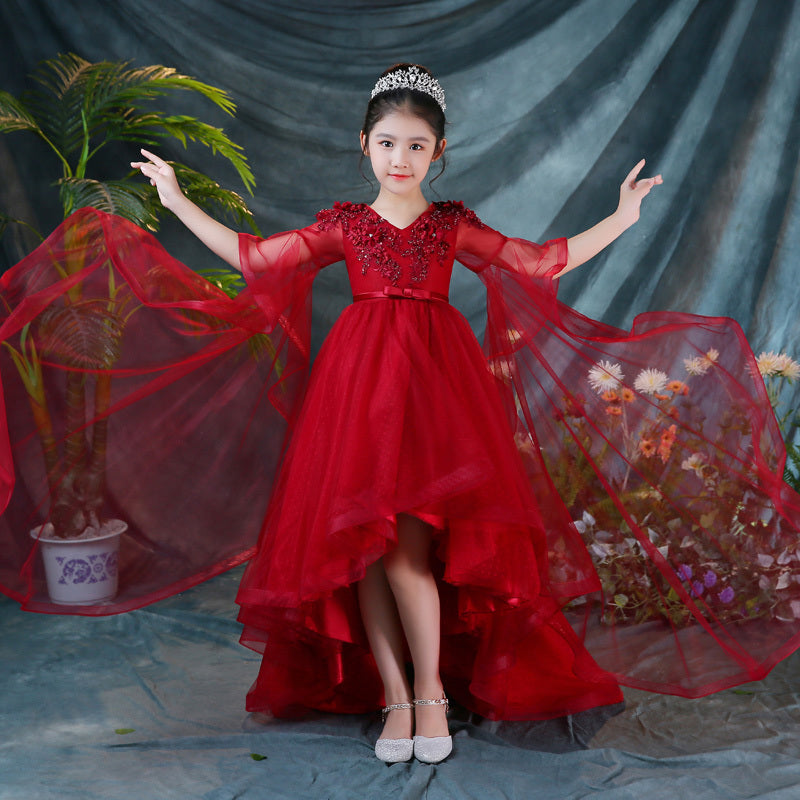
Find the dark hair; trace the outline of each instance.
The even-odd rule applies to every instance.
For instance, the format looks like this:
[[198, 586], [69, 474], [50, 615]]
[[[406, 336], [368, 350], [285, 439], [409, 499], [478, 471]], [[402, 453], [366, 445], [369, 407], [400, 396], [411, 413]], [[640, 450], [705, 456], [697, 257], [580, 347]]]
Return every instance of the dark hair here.
[[[445, 135], [446, 118], [444, 112], [437, 101], [425, 92], [407, 88], [398, 88], [379, 93], [369, 101], [362, 130], [364, 137], [368, 139], [371, 131], [380, 120], [388, 114], [399, 111], [410, 113], [426, 122], [436, 137], [435, 153], [437, 152]], [[433, 77], [429, 69], [423, 66], [406, 63], [398, 63], [384, 71], [380, 77], [413, 67]], [[445, 165], [444, 156], [441, 156], [441, 170], [431, 181], [436, 180], [444, 171]], [[361, 169], [363, 154], [359, 166], [362, 176], [368, 180]]]

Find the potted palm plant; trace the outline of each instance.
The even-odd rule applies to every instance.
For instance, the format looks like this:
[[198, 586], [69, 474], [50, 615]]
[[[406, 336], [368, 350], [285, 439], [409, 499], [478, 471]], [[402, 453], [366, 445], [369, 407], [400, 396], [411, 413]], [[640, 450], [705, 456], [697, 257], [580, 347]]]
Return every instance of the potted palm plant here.
[[[81, 227], [69, 225], [70, 214], [87, 205], [123, 217], [149, 230], [156, 230], [163, 211], [154, 188], [140, 181], [134, 171], [110, 180], [90, 175], [91, 159], [111, 142], [129, 142], [141, 146], [156, 146], [165, 140], [196, 141], [222, 156], [234, 167], [249, 192], [255, 182], [242, 149], [220, 129], [191, 116], [166, 114], [157, 107], [157, 99], [181, 90], [202, 96], [229, 115], [236, 109], [226, 92], [160, 65], [132, 67], [122, 62], [91, 62], [71, 53], [42, 62], [32, 75], [33, 87], [19, 98], [0, 90], [0, 133], [25, 131], [39, 138], [45, 151], [53, 153], [61, 171], [56, 180], [66, 225], [66, 255], [52, 264], [59, 277], [69, 282], [71, 287], [24, 326], [16, 338], [2, 342], [22, 381], [41, 445], [48, 490], [48, 507], [42, 510], [46, 521], [31, 532], [54, 571], [47, 577], [51, 600], [63, 603], [95, 603], [116, 593], [116, 546], [126, 521], [104, 519], [104, 491], [112, 369], [119, 357], [127, 323], [140, 305], [130, 288], [115, 281], [111, 264], [107, 264], [107, 289], [102, 297], [83, 295]], [[197, 204], [255, 227], [243, 198], [184, 164], [172, 162], [186, 192]], [[63, 365], [63, 400], [54, 403], [42, 373], [42, 363]], [[0, 211], [0, 229], [11, 223], [26, 223]], [[86, 541], [96, 540], [99, 549], [91, 555]], [[60, 553], [58, 545], [75, 546], [69, 554]], [[76, 596], [78, 589], [88, 589], [88, 596]]]

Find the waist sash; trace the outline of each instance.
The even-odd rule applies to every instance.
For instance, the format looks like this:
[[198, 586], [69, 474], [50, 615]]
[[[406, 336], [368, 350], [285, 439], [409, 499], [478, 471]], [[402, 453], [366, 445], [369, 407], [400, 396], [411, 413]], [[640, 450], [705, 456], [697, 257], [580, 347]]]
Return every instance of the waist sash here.
[[437, 301], [449, 303], [449, 296], [428, 290], [409, 287], [402, 288], [393, 286], [385, 286], [382, 290], [359, 293], [353, 296], [353, 302], [371, 299], [415, 299], [433, 301]]

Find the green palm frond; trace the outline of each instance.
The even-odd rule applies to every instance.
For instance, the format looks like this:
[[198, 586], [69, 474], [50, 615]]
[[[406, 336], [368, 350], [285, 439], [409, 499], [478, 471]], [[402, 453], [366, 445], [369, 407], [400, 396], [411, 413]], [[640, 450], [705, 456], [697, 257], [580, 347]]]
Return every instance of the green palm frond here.
[[130, 180], [108, 181], [100, 181], [82, 178], [66, 178], [59, 181], [60, 196], [65, 212], [65, 216], [82, 207], [92, 207], [105, 212], [125, 217], [141, 227], [154, 231], [158, 229], [158, 214], [160, 208], [155, 191], [152, 187]]
[[[94, 155], [110, 141], [135, 142], [140, 146], [176, 138], [185, 148], [190, 141], [202, 144], [229, 161], [250, 193], [255, 181], [242, 150], [220, 129], [189, 116], [163, 114], [155, 102], [175, 91], [189, 91], [203, 97], [231, 116], [236, 108], [226, 92], [160, 65], [132, 69], [127, 62], [89, 62], [74, 54], [62, 54], [41, 63], [32, 77], [35, 85], [19, 99], [0, 91], [0, 133], [29, 130], [45, 142], [61, 162], [61, 176], [56, 180], [65, 215], [87, 205], [125, 218], [154, 231], [163, 212], [156, 189], [133, 171], [116, 180], [90, 180], [87, 167]], [[111, 369], [121, 356], [124, 327], [136, 309], [129, 306], [135, 300], [118, 281], [108, 263], [108, 296], [84, 299], [81, 282], [64, 294], [61, 306], [49, 305], [21, 335], [19, 349], [3, 343], [30, 395], [32, 411], [42, 444], [51, 495], [51, 514], [59, 536], [73, 535], [74, 521], [96, 514], [102, 503], [107, 420], [103, 417], [110, 397]], [[187, 195], [201, 206], [257, 229], [242, 197], [185, 165], [174, 165]], [[71, 433], [60, 448], [55, 441], [40, 368], [48, 361], [69, 366], [63, 410], [64, 425]], [[65, 230], [66, 256], [52, 264], [61, 277], [79, 275], [93, 249], [80, 224]], [[219, 296], [219, 288], [234, 296], [240, 289], [241, 277], [219, 275], [212, 285], [198, 277], [194, 297]], [[198, 311], [185, 309], [184, 316], [191, 332], [225, 331], [232, 323]], [[260, 334], [249, 343], [254, 355], [269, 351], [271, 343]], [[95, 372], [93, 407], [86, 397], [91, 386], [81, 371]], [[20, 222], [0, 213], [0, 236], [10, 222]], [[86, 411], [99, 417], [89, 422]]]
[[253, 174], [243, 153], [241, 146], [232, 142], [223, 131], [189, 116], [171, 116], [163, 118], [161, 124], [167, 135], [179, 139], [185, 146], [187, 138], [209, 147], [214, 155], [219, 154], [230, 162], [234, 167], [243, 183], [251, 194], [255, 182]]
[[41, 62], [31, 76], [40, 87], [25, 93], [24, 99], [47, 139], [55, 150], [65, 159], [76, 150], [80, 151], [83, 140], [83, 126], [81, 112], [84, 107], [84, 88], [87, 73], [93, 65], [74, 54], [66, 54]]
[[[41, 137], [62, 162], [62, 175], [58, 184], [65, 217], [78, 208], [90, 206], [125, 217], [154, 232], [163, 211], [155, 190], [133, 172], [118, 180], [90, 180], [87, 175], [87, 165], [94, 155], [110, 141], [134, 142], [140, 145], [157, 145], [168, 139], [177, 139], [186, 147], [189, 141], [202, 144], [229, 161], [250, 193], [254, 185], [254, 177], [242, 149], [220, 129], [190, 116], [167, 115], [149, 106], [153, 101], [176, 90], [190, 91], [201, 95], [228, 114], [234, 114], [235, 106], [227, 92], [161, 65], [133, 68], [126, 62], [90, 62], [70, 52], [42, 61], [32, 76], [36, 85], [20, 99], [0, 91], [0, 133], [27, 130]], [[247, 205], [239, 194], [222, 188], [208, 177], [183, 165], [176, 165], [176, 171], [189, 197], [212, 213], [220, 212], [238, 224], [247, 223], [253, 232], [259, 233]], [[8, 223], [6, 219], [0, 217], [0, 235]]]
[[[0, 93], [0, 133], [16, 130], [28, 130], [38, 134], [60, 158], [63, 166], [63, 178], [86, 178], [87, 164], [98, 151], [110, 141], [131, 141], [143, 145], [156, 145], [167, 139], [178, 139], [185, 147], [190, 140], [204, 145], [230, 162], [251, 194], [254, 178], [241, 147], [231, 140], [224, 131], [190, 116], [167, 115], [152, 107], [152, 101], [176, 91], [188, 91], [201, 95], [229, 115], [234, 113], [236, 106], [225, 91], [161, 65], [132, 68], [125, 62], [90, 62], [74, 54], [68, 53], [43, 61], [32, 75], [36, 85], [19, 100], [7, 93]], [[65, 216], [76, 207], [65, 204]]]
[[[61, 54], [55, 58], [42, 62], [32, 77], [39, 86], [27, 95], [28, 104], [45, 133], [61, 152], [68, 156], [80, 151], [84, 141], [84, 124], [89, 137], [96, 142], [95, 149], [108, 141], [131, 138], [124, 133], [143, 126], [136, 119], [143, 116], [149, 125], [157, 128], [161, 114], [141, 114], [151, 101], [176, 90], [192, 91], [201, 95], [232, 116], [236, 106], [225, 91], [179, 73], [173, 68], [157, 65], [131, 69], [126, 62], [89, 62], [74, 54]], [[233, 143], [222, 133], [224, 147], [236, 152]], [[246, 167], [240, 174], [247, 175]], [[242, 160], [239, 152], [236, 159]]]
[[0, 91], [0, 133], [7, 133], [22, 130], [28, 130], [35, 133], [40, 133], [39, 125], [30, 111], [22, 101], [5, 91]]
[[92, 63], [73, 53], [59, 54], [55, 57], [41, 61], [31, 76], [40, 85], [48, 92], [58, 98], [62, 98], [70, 93], [76, 85], [80, 84], [83, 77], [92, 67]]
[[142, 103], [175, 91], [190, 91], [203, 96], [230, 116], [234, 115], [236, 106], [226, 91], [177, 72], [174, 68], [156, 65], [139, 68], [126, 69], [127, 65], [113, 62], [101, 62], [96, 66], [105, 68], [97, 71], [97, 77], [92, 86], [92, 103], [88, 108], [89, 120], [102, 122], [111, 113], [113, 117], [119, 108], [140, 108]]
[[189, 116], [170, 116], [148, 113], [129, 117], [108, 125], [106, 132], [106, 140], [132, 141], [147, 144], [156, 144], [167, 137], [177, 139], [186, 147], [188, 139], [210, 148], [213, 154], [219, 154], [228, 160], [234, 167], [250, 194], [255, 183], [253, 174], [242, 151], [242, 147], [231, 141], [222, 129], [215, 127]]
[[101, 299], [88, 299], [60, 307], [50, 306], [42, 313], [39, 326], [39, 351], [44, 358], [53, 358], [65, 364], [82, 369], [109, 369], [120, 357], [124, 322], [109, 305], [108, 301]]
[[[83, 178], [66, 178], [59, 181], [60, 197], [66, 215], [82, 207], [91, 207], [129, 219], [141, 227], [154, 232], [158, 230], [160, 216], [163, 211], [157, 192], [150, 184], [142, 183], [136, 172], [132, 172], [128, 177], [114, 181], [100, 181]], [[173, 163], [177, 177], [187, 197], [213, 215], [227, 217], [238, 225], [247, 224], [255, 234], [260, 234], [252, 215], [242, 197], [232, 190], [224, 189], [217, 183], [203, 174], [184, 165]]]
[[0, 211], [0, 239], [9, 225], [21, 225], [29, 230], [38, 237], [39, 241], [44, 241], [44, 237], [35, 228], [25, 221], [8, 215]]
[[19, 349], [14, 348], [8, 341], [3, 341], [2, 345], [9, 353], [16, 367], [28, 395], [32, 398], [41, 406], [45, 404], [44, 393], [44, 383], [42, 377], [41, 362], [39, 358], [33, 338], [30, 334], [31, 322], [22, 327], [20, 334]]
[[201, 268], [197, 270], [198, 274], [222, 291], [231, 298], [235, 297], [246, 287], [246, 283], [241, 273], [233, 269], [219, 268]]
[[788, 484], [796, 491], [800, 492], [800, 447], [789, 441], [786, 442], [787, 461], [784, 472], [783, 480]]
[[256, 235], [261, 235], [251, 212], [243, 199], [238, 193], [224, 188], [206, 175], [180, 163], [172, 161], [172, 165], [178, 180], [186, 195], [194, 202], [213, 215], [219, 214], [230, 219], [240, 226], [245, 223]]
[[[256, 361], [260, 361], [264, 356], [276, 361], [274, 366], [276, 375], [279, 379], [282, 376], [283, 366], [279, 361], [275, 360], [276, 354], [276, 349], [268, 334], [262, 333], [258, 333], [251, 336], [248, 340], [248, 347], [250, 355]], [[282, 387], [282, 391], [285, 391], [285, 387]]]

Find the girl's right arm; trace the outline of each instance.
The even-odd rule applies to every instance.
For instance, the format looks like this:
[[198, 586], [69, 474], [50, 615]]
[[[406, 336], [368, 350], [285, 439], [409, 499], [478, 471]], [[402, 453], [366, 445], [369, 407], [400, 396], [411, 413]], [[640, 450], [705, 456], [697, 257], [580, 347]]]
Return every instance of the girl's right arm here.
[[185, 196], [181, 190], [171, 166], [154, 154], [142, 148], [141, 152], [149, 161], [131, 162], [132, 167], [141, 171], [156, 188], [163, 206], [174, 213], [207, 247], [237, 270], [241, 271], [239, 252], [239, 234], [212, 218]]

